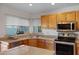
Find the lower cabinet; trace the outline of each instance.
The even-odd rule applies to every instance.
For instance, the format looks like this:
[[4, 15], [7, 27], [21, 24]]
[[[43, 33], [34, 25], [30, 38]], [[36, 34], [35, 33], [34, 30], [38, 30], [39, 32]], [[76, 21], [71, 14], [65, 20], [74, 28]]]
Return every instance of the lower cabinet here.
[[32, 46], [37, 47], [37, 39], [29, 39], [28, 44], [29, 42], [29, 46]]
[[76, 46], [76, 54], [79, 55], [79, 43], [77, 43]]
[[41, 39], [28, 39], [24, 40], [18, 41], [10, 43], [9, 42], [8, 49], [18, 46], [23, 45], [24, 45], [36, 47], [46, 49], [50, 50], [54, 50], [54, 45], [53, 41], [49, 40]]
[[24, 40], [22, 41], [23, 43], [23, 45], [29, 45], [29, 39]]
[[55, 46], [54, 48], [54, 42], [50, 40], [46, 40], [46, 49], [50, 50], [54, 50]]
[[18, 41], [10, 43], [9, 44], [8, 48], [11, 48], [22, 45], [24, 43], [21, 41]]
[[42, 48], [46, 48], [46, 40], [40, 39], [37, 40], [38, 44], [37, 42], [37, 47]]

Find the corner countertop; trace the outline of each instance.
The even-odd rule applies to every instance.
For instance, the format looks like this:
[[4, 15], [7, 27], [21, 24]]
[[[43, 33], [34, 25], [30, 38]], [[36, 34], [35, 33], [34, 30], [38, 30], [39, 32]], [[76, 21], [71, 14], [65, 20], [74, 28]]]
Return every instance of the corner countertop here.
[[5, 42], [10, 43], [18, 41], [27, 39], [28, 38], [24, 38], [12, 39], [1, 39], [0, 37], [0, 42]]
[[31, 37], [33, 38], [27, 37], [21, 37], [13, 39], [9, 38], [0, 38], [0, 42], [5, 42], [10, 43], [23, 40], [32, 39], [38, 39], [49, 40], [53, 41], [57, 38], [55, 37], [45, 37], [41, 36], [39, 37]]

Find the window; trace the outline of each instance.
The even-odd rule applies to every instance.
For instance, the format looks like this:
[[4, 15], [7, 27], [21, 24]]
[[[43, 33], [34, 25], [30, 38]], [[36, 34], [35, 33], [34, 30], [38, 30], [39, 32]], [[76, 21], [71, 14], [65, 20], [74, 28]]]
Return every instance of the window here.
[[41, 32], [41, 27], [39, 26], [33, 26], [33, 32]]
[[32, 22], [33, 32], [41, 32], [41, 23], [40, 19], [32, 19]]
[[11, 35], [9, 36], [14, 35], [18, 33], [21, 34], [27, 32], [29, 32], [29, 21], [26, 19], [25, 19], [18, 17], [11, 16], [7, 16], [6, 19], [6, 25], [5, 23], [6, 27], [5, 30], [6, 28], [6, 34]]
[[29, 32], [29, 26], [18, 26], [17, 33], [18, 34], [24, 34], [25, 32]]
[[17, 31], [17, 26], [11, 25], [7, 25], [5, 29], [6, 29], [6, 33], [10, 36], [15, 35]]

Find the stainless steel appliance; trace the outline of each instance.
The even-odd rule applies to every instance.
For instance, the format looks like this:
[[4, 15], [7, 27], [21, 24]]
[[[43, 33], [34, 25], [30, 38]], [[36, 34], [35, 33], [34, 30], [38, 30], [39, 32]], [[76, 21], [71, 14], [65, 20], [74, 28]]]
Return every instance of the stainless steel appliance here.
[[57, 31], [75, 31], [76, 29], [76, 27], [75, 22], [60, 22], [62, 23], [58, 23], [57, 26]]
[[75, 49], [75, 43], [76, 37], [74, 33], [59, 33], [58, 37], [59, 38], [55, 40], [55, 44], [56, 50], [55, 48], [56, 52], [56, 55], [75, 55], [76, 54]]

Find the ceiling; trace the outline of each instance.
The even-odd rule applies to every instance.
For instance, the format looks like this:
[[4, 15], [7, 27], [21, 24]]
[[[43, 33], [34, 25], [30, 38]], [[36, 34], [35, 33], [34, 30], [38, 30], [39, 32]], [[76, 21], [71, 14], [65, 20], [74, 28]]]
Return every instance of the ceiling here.
[[11, 7], [21, 11], [28, 12], [30, 14], [37, 14], [49, 12], [53, 11], [57, 9], [67, 7], [79, 5], [79, 3], [55, 3], [55, 5], [51, 5], [51, 3], [33, 3], [32, 2], [33, 6], [29, 6], [29, 3], [3, 3], [3, 5]]

